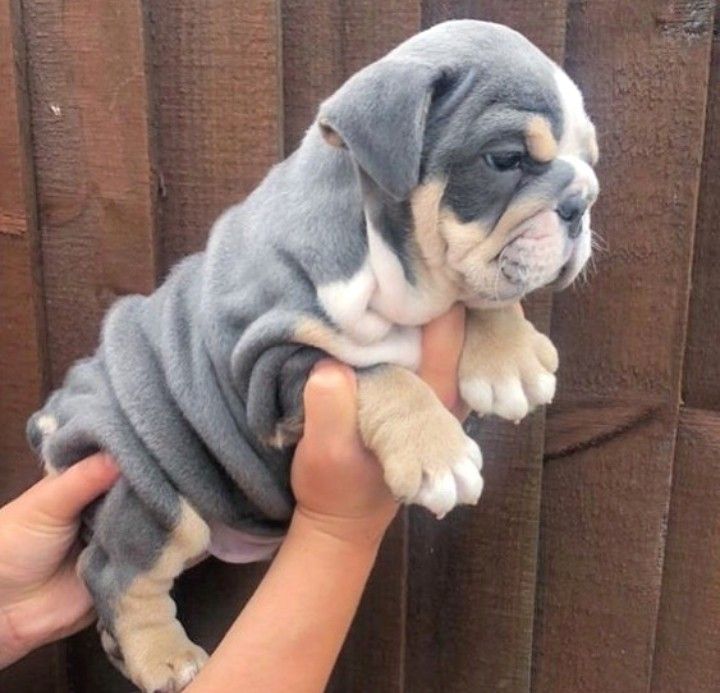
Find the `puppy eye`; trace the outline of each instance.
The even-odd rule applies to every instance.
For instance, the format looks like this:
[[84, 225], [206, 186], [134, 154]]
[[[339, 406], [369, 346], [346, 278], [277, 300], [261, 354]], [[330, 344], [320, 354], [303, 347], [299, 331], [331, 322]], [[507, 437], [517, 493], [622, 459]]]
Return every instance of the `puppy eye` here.
[[489, 168], [496, 171], [503, 172], [519, 168], [523, 160], [524, 155], [520, 152], [497, 152], [483, 155], [483, 159]]

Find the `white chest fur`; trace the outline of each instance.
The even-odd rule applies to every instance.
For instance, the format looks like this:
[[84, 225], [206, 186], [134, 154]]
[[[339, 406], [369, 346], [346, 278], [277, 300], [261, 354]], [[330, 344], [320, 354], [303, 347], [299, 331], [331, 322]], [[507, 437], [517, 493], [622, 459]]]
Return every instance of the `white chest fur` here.
[[419, 365], [420, 349], [419, 327], [447, 310], [457, 297], [445, 291], [435, 291], [428, 287], [414, 286], [407, 281], [400, 260], [368, 221], [368, 257], [356, 274], [349, 279], [332, 282], [318, 288], [318, 298], [323, 308], [353, 344], [345, 358], [353, 365], [364, 365], [371, 353], [383, 354], [383, 361], [405, 365]]

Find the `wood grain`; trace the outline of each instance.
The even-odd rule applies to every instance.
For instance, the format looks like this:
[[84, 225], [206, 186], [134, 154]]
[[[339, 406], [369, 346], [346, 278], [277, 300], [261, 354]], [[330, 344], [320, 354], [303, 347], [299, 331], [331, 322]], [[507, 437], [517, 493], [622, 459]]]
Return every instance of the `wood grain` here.
[[[18, 494], [39, 477], [39, 467], [29, 451], [24, 437], [25, 421], [39, 404], [45, 389], [44, 319], [30, 125], [27, 97], [25, 44], [22, 35], [22, 12], [18, 0], [0, 3], [0, 83], [4, 88], [0, 106], [0, 432], [0, 506]], [[64, 645], [50, 645], [0, 672], [0, 690], [12, 693], [37, 689], [62, 691], [66, 678], [62, 669]]]
[[683, 401], [688, 408], [681, 412], [675, 459], [651, 690], [655, 693], [682, 691], [710, 692], [720, 689], [720, 545], [718, 541], [720, 522], [720, 374], [717, 337], [720, 329], [720, 286], [717, 269], [720, 252], [717, 235], [720, 206], [717, 171], [720, 164], [720, 13], [716, 11], [703, 161], [694, 256], [690, 312], [683, 378]]
[[597, 123], [602, 154], [599, 170], [602, 192], [592, 219], [607, 248], [597, 254], [589, 285], [557, 296], [554, 305], [552, 335], [562, 355], [558, 406], [549, 410], [546, 447], [550, 453], [544, 469], [533, 683], [533, 691], [648, 691], [659, 596], [686, 323], [690, 263], [697, 198], [714, 2], [570, 1], [565, 65], [585, 91], [587, 108]]
[[[495, 420], [471, 423], [469, 430], [483, 448], [485, 488], [478, 508], [458, 510], [440, 523], [419, 510], [411, 514], [406, 673], [408, 691], [526, 691], [529, 687], [532, 646], [544, 415], [538, 412], [518, 427]], [[547, 1], [532, 6], [520, 0], [491, 2], [425, 2], [423, 20], [424, 27], [449, 18], [472, 18], [506, 23], [525, 34], [554, 59], [562, 62], [565, 28], [565, 1]], [[550, 309], [548, 294], [531, 300], [525, 310], [539, 329], [548, 330]]]
[[25, 4], [25, 29], [28, 42], [29, 78], [48, 329], [48, 344], [52, 385], [58, 386], [68, 365], [91, 352], [96, 344], [100, 321], [107, 307], [121, 294], [152, 291], [155, 278], [155, 254], [152, 174], [148, 151], [147, 100], [140, 7], [137, 1], [118, 3], [107, 0], [77, 3], [48, 0]]
[[716, 10], [715, 24], [704, 147], [704, 153], [695, 245], [692, 284], [693, 290], [690, 307], [683, 390], [683, 400], [688, 406], [716, 410], [720, 410], [720, 359], [718, 355], [718, 336], [720, 332], [720, 273], [718, 269], [720, 262], [720, 190], [718, 172], [720, 168], [720, 11]]
[[43, 394], [46, 369], [44, 349], [44, 317], [42, 299], [42, 280], [39, 261], [37, 219], [28, 108], [26, 96], [26, 57], [21, 32], [21, 14], [19, 2], [4, 2], [0, 7], [0, 83], [7, 85], [6, 97], [0, 100], [0, 250], [0, 431], [0, 505], [29, 484], [39, 473], [29, 453], [24, 434], [26, 419], [38, 405]]
[[210, 3], [182, 2], [146, 2], [151, 43], [151, 82], [160, 193], [159, 216], [163, 270], [167, 270], [181, 258], [204, 247], [212, 221], [229, 205], [238, 202], [252, 190], [282, 154], [282, 119], [279, 3], [272, 0], [219, 1]]
[[695, 693], [712, 693], [720, 688], [720, 413], [691, 409], [682, 412], [678, 433], [666, 546], [660, 610], [658, 621], [652, 688], [653, 693], [669, 693], [677, 691], [691, 691]]

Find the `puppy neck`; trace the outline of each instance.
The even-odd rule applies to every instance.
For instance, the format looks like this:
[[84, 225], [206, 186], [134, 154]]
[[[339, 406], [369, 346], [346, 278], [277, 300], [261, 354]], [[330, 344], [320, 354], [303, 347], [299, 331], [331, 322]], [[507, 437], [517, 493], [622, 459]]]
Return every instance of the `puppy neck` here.
[[389, 199], [372, 186], [372, 182], [363, 181], [368, 243], [368, 261], [376, 282], [376, 288], [370, 300], [370, 306], [385, 317], [399, 324], [414, 325], [423, 324], [445, 311], [457, 300], [460, 294], [458, 278], [446, 264], [446, 245], [439, 232], [440, 215], [439, 210], [444, 184], [438, 181], [417, 187], [409, 199], [401, 202]]

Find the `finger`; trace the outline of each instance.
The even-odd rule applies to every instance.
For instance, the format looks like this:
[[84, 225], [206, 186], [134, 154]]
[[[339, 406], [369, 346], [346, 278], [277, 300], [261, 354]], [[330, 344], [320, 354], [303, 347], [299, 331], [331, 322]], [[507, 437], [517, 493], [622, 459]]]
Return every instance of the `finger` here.
[[332, 439], [337, 445], [337, 441], [354, 440], [357, 436], [357, 409], [356, 394], [357, 390], [354, 370], [348, 366], [329, 360], [323, 360], [318, 363], [313, 370], [304, 389], [304, 405], [305, 415], [304, 438], [314, 444], [321, 444], [325, 440]]
[[458, 367], [464, 340], [465, 310], [464, 305], [456, 304], [448, 312], [427, 324], [423, 329], [422, 338], [422, 355], [420, 367], [418, 374], [435, 392], [441, 401], [448, 407], [454, 406], [458, 397], [457, 389]]
[[58, 475], [46, 478], [27, 491], [18, 501], [50, 520], [61, 524], [72, 523], [85, 506], [110, 488], [119, 476], [119, 470], [109, 456], [98, 453], [77, 463]]

